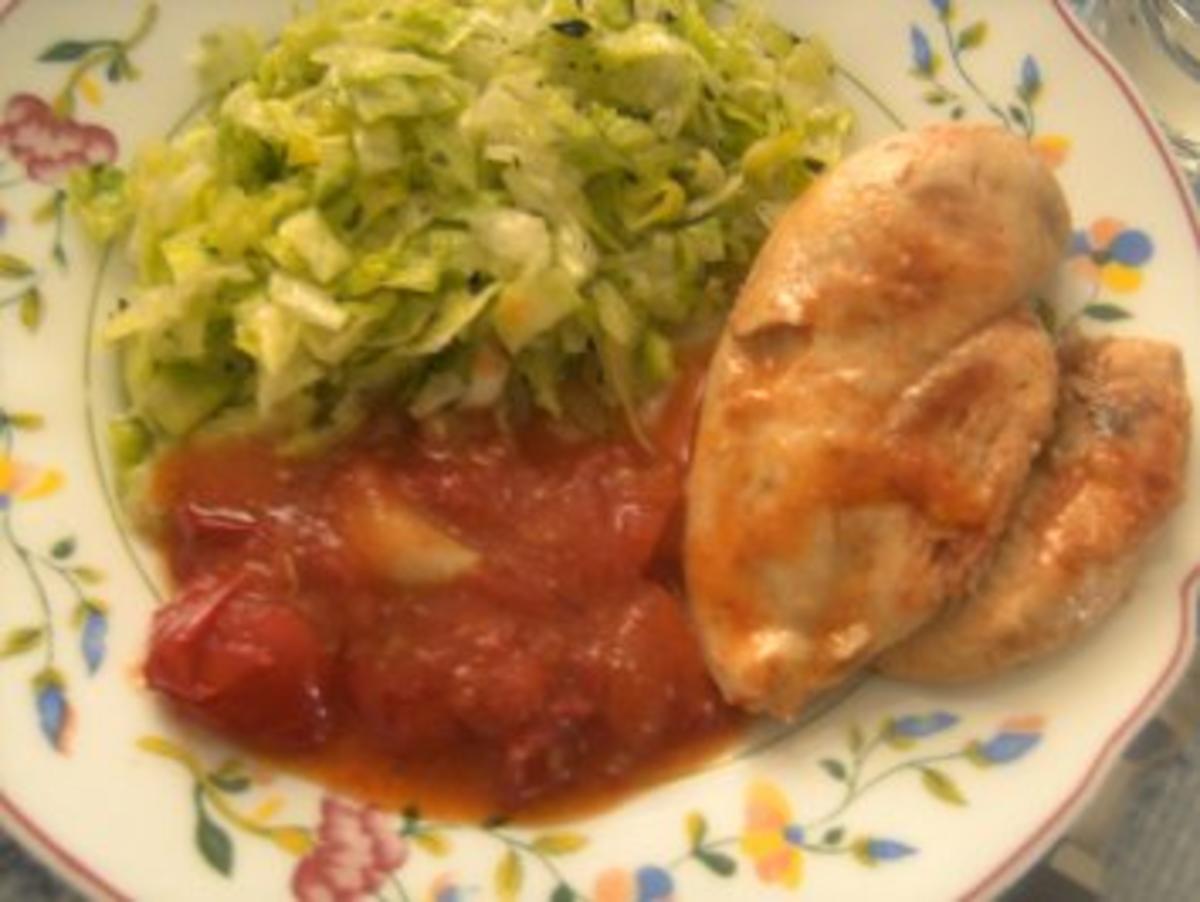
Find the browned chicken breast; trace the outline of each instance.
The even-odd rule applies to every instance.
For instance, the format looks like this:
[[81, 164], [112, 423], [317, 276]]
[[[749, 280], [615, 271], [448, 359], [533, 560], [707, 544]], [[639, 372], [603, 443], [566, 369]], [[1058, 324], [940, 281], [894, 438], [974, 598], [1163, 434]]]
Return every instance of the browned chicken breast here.
[[882, 655], [876, 667], [887, 674], [912, 680], [950, 682], [986, 677], [1060, 648], [1110, 611], [1127, 595], [1146, 539], [1181, 497], [1189, 430], [1189, 406], [1179, 352], [1171, 345], [1134, 338], [1072, 341], [1063, 352], [1063, 387], [1058, 429], [1018, 503], [1015, 518], [978, 590], [911, 638]]
[[999, 533], [1030, 464], [1051, 425], [1058, 380], [1052, 346], [1023, 307], [1055, 267], [1067, 239], [1069, 217], [1061, 190], [1026, 144], [998, 129], [980, 126], [938, 126], [888, 139], [846, 160], [784, 213], [747, 278], [713, 361], [689, 476], [685, 564], [692, 613], [715, 677], [729, 699], [750, 709], [791, 717], [813, 693], [832, 685], [936, 614], [948, 597], [960, 597]]

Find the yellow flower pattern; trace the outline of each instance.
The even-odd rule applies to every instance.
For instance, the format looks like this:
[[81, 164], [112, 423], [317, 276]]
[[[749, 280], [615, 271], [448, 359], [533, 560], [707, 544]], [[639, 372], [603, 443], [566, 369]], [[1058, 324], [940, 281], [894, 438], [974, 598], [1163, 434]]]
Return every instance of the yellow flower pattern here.
[[796, 889], [804, 878], [804, 858], [801, 851], [804, 841], [804, 830], [792, 821], [791, 806], [783, 792], [774, 784], [760, 779], [750, 784], [746, 794], [745, 825], [740, 842], [740, 849], [754, 865], [758, 877], [765, 883], [777, 883], [789, 889]]
[[8, 455], [0, 453], [0, 510], [7, 509], [15, 500], [28, 501], [46, 498], [60, 489], [64, 481], [61, 471], [51, 468], [43, 468], [15, 459]]

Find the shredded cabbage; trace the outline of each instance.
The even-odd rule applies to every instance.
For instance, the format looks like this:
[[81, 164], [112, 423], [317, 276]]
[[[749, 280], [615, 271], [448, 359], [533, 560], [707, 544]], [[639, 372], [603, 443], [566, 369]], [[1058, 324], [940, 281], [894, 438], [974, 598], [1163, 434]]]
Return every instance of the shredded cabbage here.
[[177, 137], [142, 148], [127, 172], [103, 166], [75, 173], [70, 192], [81, 219], [100, 241], [122, 234], [138, 273], [136, 286], [105, 332], [120, 348], [130, 409], [121, 427], [146, 447], [219, 425], [272, 430], [303, 444], [351, 427], [370, 403], [390, 400], [420, 417], [459, 407], [540, 408], [569, 416], [582, 391], [595, 407], [630, 415], [673, 374], [672, 344], [681, 336], [718, 321], [778, 209], [838, 157], [852, 118], [827, 92], [833, 60], [819, 39], [792, 37], [750, 4], [716, 20], [714, 4], [700, 0], [321, 0], [266, 47], [253, 32], [228, 26], [204, 38], [197, 65], [215, 97], [206, 115]]

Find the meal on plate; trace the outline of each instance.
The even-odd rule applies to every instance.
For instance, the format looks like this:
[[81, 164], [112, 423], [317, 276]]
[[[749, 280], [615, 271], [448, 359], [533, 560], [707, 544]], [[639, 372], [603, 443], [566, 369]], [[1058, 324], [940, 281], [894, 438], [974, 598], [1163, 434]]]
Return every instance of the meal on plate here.
[[1049, 332], [1032, 307], [1064, 251], [1070, 218], [1058, 184], [1023, 140], [992, 127], [957, 123], [898, 135], [839, 160], [853, 120], [831, 91], [832, 59], [818, 39], [792, 37], [751, 6], [721, 15], [701, 0], [328, 0], [292, 21], [268, 48], [251, 32], [228, 27], [206, 39], [200, 66], [215, 96], [206, 114], [168, 140], [145, 146], [128, 170], [100, 166], [75, 175], [71, 193], [85, 226], [129, 249], [135, 282], [104, 329], [120, 356], [127, 411], [110, 426], [117, 477], [131, 518], [163, 552], [172, 592], [153, 620], [145, 679], [177, 712], [345, 789], [465, 814], [604, 799], [721, 746], [754, 711], [792, 719], [819, 693], [864, 668], [931, 683], [991, 675], [1058, 649], [1122, 600], [1136, 574], [1138, 553], [1180, 496], [1190, 414], [1177, 350], [1159, 342]]

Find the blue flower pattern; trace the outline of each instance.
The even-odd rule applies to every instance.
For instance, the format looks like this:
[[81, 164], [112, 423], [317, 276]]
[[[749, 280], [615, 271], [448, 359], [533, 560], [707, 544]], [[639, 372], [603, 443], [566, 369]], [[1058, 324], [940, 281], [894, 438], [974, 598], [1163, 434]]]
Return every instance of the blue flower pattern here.
[[81, 635], [81, 650], [89, 675], [94, 675], [100, 668], [105, 658], [108, 627], [108, 618], [104, 612], [93, 607], [88, 609], [85, 617]]
[[637, 902], [669, 902], [673, 895], [674, 889], [674, 882], [670, 872], [661, 867], [652, 865], [639, 868], [635, 874]]
[[1040, 94], [1042, 87], [1042, 78], [1040, 68], [1035, 58], [1027, 54], [1023, 59], [1020, 70], [1020, 78], [1018, 88], [1018, 94], [1025, 102], [1030, 103], [1034, 102]]
[[53, 673], [44, 673], [35, 683], [35, 701], [40, 729], [47, 741], [57, 750], [62, 750], [65, 742], [65, 733], [69, 708], [60, 677]]
[[951, 0], [929, 0], [936, 18], [935, 33], [953, 67], [956, 78], [955, 84], [940, 79], [941, 59], [929, 34], [918, 23], [912, 23], [908, 31], [912, 63], [910, 74], [927, 85], [921, 97], [928, 104], [942, 108], [952, 120], [966, 117], [972, 104], [979, 104], [1004, 126], [1029, 138], [1033, 138], [1036, 128], [1035, 105], [1042, 92], [1044, 81], [1040, 65], [1033, 55], [1025, 54], [1019, 64], [1011, 102], [1002, 102], [985, 91], [973, 76], [968, 61], [968, 55], [985, 44], [989, 25], [985, 20], [977, 20], [962, 27], [955, 25], [956, 11]]
[[934, 59], [930, 42], [924, 31], [918, 26], [914, 24], [910, 30], [910, 38], [913, 66], [915, 71], [924, 75], [932, 75], [934, 71]]
[[893, 721], [891, 725], [891, 733], [907, 738], [925, 738], [936, 734], [955, 726], [959, 721], [958, 715], [943, 711], [936, 711], [929, 714], [913, 715], [907, 715]]
[[1041, 740], [1040, 734], [1020, 732], [1011, 732], [1005, 731], [996, 735], [978, 747], [978, 752], [981, 757], [992, 764], [1005, 764], [1013, 762], [1021, 758], [1034, 748]]
[[891, 861], [907, 857], [916, 853], [916, 849], [902, 842], [888, 839], [869, 839], [866, 843], [865, 852], [872, 860]]

